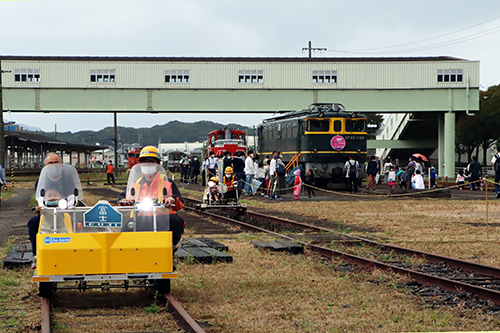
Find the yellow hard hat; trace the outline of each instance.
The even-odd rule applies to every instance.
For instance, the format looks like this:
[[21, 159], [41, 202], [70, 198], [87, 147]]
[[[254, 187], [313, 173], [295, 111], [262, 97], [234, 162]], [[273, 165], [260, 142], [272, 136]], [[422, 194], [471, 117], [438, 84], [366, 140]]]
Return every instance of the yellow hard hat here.
[[232, 167], [229, 166], [225, 168], [225, 173], [230, 174], [234, 173], [233, 172], [233, 171]]
[[159, 161], [160, 160], [158, 150], [153, 146], [145, 146], [141, 151], [139, 156], [139, 160], [140, 162], [142, 158], [153, 158]]
[[214, 176], [215, 177], [211, 177], [210, 180], [210, 181], [217, 182], [217, 178]]

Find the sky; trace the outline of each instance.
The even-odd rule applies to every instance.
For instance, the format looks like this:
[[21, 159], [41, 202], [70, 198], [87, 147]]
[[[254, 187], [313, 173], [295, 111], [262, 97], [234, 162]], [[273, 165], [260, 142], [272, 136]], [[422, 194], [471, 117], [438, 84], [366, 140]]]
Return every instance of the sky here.
[[[480, 61], [480, 83], [483, 90], [500, 83], [500, 0], [486, 0], [478, 2], [462, 0], [421, 0], [417, 1], [397, 0], [265, 0], [232, 1], [228, 0], [119, 0], [0, 0], [0, 55], [51, 56], [134, 56], [221, 57], [308, 57], [302, 49], [312, 40], [312, 46], [328, 50], [314, 53], [313, 57], [390, 57], [447, 56]], [[114, 124], [112, 114], [76, 114], [4, 113], [4, 122], [11, 121], [39, 128], [44, 131], [75, 132], [82, 130], [99, 130]], [[181, 114], [118, 114], [118, 125], [128, 127], [149, 127], [175, 120], [186, 122], [209, 120], [225, 124], [231, 122], [249, 126], [259, 124], [267, 115]]]

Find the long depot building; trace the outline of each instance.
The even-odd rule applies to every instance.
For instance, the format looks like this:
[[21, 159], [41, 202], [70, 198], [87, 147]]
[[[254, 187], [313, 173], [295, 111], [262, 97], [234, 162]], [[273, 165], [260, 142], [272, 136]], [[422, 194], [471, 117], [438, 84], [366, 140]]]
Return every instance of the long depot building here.
[[[419, 149], [419, 139], [423, 148], [430, 150], [438, 149], [440, 176], [454, 176], [455, 117], [457, 112], [473, 113], [479, 110], [479, 62], [449, 57], [361, 58], [213, 58], [161, 57], [60, 57], [38, 56], [0, 56], [3, 88], [3, 111], [20, 112], [144, 112], [152, 113], [169, 112], [271, 113], [281, 110], [296, 110], [314, 103], [342, 103], [348, 111], [363, 113], [392, 113], [409, 114], [404, 123], [392, 124], [393, 130], [385, 135], [384, 139], [368, 143], [373, 148]], [[420, 120], [431, 121], [435, 130], [417, 131], [416, 135], [403, 135], [410, 129], [412, 116], [420, 114]]]

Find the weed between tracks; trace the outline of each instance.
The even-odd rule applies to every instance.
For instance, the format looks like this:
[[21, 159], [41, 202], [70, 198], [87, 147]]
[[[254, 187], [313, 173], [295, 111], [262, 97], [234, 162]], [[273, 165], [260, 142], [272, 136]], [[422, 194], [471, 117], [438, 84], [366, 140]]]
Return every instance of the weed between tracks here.
[[[337, 201], [309, 202], [305, 200], [298, 202], [281, 202], [277, 205], [269, 203], [261, 203], [261, 207], [276, 214], [294, 219], [298, 217], [303, 220], [328, 228], [382, 242], [396, 244], [400, 246], [494, 266], [500, 266], [500, 249], [497, 245], [500, 238], [500, 201], [489, 201], [489, 224], [487, 229], [485, 217], [485, 203], [481, 201], [466, 201], [434, 199], [422, 199], [418, 200], [408, 199], [396, 199], [380, 201]], [[487, 231], [490, 237], [487, 241]]]
[[[499, 325], [497, 318], [487, 316], [481, 313], [457, 308], [429, 309], [419, 298], [397, 287], [408, 281], [404, 277], [390, 276], [378, 270], [371, 272], [358, 270], [349, 265], [304, 255], [294, 255], [256, 250], [247, 240], [243, 241], [238, 234], [234, 239], [222, 241], [229, 247], [234, 263], [210, 265], [180, 265], [179, 278], [174, 282], [172, 292], [186, 308], [193, 317], [200, 321], [205, 321], [212, 325], [206, 332], [391, 332], [414, 331], [440, 331], [454, 329], [489, 329]], [[254, 239], [265, 239], [264, 235], [254, 235]]]

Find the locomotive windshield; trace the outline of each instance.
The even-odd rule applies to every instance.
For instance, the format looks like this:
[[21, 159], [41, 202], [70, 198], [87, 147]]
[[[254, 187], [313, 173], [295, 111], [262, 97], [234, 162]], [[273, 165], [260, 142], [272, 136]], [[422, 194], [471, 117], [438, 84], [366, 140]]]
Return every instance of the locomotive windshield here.
[[308, 119], [310, 120], [306, 120], [306, 131], [313, 132], [329, 132], [330, 130], [330, 121], [328, 120], [312, 119]]
[[366, 121], [364, 120], [347, 120], [346, 122], [345, 131], [348, 132], [365, 132], [366, 130]]

